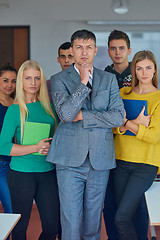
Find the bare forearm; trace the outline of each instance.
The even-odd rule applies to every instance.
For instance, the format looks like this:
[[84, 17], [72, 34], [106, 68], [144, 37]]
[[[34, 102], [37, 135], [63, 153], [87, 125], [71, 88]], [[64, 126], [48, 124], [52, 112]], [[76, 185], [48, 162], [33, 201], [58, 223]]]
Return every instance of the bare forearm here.
[[10, 153], [10, 156], [20, 156], [29, 154], [37, 152], [41, 153], [39, 154], [47, 155], [50, 145], [50, 140], [53, 138], [47, 138], [40, 140], [37, 144], [33, 145], [25, 145], [13, 144], [13, 146]]
[[136, 135], [137, 134], [139, 129], [139, 125], [134, 122], [130, 120], [128, 120], [126, 124], [125, 123], [125, 127], [123, 124], [120, 128], [120, 130], [121, 132], [126, 131], [128, 130], [132, 132]]
[[10, 156], [20, 156], [29, 154], [37, 152], [40, 150], [36, 144], [34, 145], [25, 145], [13, 144], [13, 146], [10, 153]]

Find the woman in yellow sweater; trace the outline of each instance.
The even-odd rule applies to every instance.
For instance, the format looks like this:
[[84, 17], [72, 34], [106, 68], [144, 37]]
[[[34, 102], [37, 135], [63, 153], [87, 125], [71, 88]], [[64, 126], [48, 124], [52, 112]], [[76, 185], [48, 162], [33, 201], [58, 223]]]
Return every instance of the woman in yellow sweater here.
[[[143, 100], [147, 100], [147, 117], [144, 113], [145, 109], [144, 105], [138, 117], [132, 120], [125, 118], [122, 126], [118, 129], [114, 129], [115, 137], [115, 146], [117, 163], [117, 167], [114, 171], [114, 177], [115, 191], [117, 200], [118, 208], [116, 215], [115, 222], [121, 239], [126, 240], [138, 240], [137, 234], [132, 223], [132, 219], [144, 193], [151, 185], [155, 177], [160, 166], [160, 92], [158, 89], [158, 72], [156, 60], [152, 52], [148, 51], [141, 51], [136, 53], [133, 59], [131, 67], [132, 79], [132, 83], [131, 87], [121, 88], [121, 95], [122, 99]], [[134, 136], [123, 134], [128, 130], [135, 134]]]

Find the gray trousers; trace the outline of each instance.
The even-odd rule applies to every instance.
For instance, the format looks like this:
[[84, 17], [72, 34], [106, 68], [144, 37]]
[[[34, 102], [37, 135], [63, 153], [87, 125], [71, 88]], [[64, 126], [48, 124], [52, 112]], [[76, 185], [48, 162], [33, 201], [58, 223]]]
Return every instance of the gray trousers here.
[[107, 183], [108, 182], [109, 170], [101, 171], [94, 170], [91, 165], [88, 158], [83, 165], [79, 167], [66, 167], [58, 165], [56, 167], [59, 192], [60, 202], [61, 217], [62, 233], [62, 240], [100, 240], [101, 223], [101, 219], [104, 200]]

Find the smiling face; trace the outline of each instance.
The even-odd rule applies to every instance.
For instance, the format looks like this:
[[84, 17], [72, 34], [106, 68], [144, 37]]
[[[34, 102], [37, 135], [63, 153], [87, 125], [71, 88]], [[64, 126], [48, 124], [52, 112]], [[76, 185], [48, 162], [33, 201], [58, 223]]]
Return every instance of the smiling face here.
[[15, 72], [11, 71], [7, 71], [3, 73], [2, 74], [0, 77], [0, 94], [6, 95], [10, 95], [9, 96], [15, 91], [16, 85], [16, 79], [17, 77]]
[[81, 39], [75, 39], [73, 43], [72, 52], [73, 54], [76, 67], [78, 68], [80, 67], [82, 63], [92, 64], [94, 57], [95, 56], [97, 52], [97, 48], [93, 39], [85, 39], [87, 40]]
[[150, 60], [149, 59], [145, 59], [137, 63], [136, 64], [136, 76], [139, 81], [139, 84], [152, 85], [153, 85], [152, 82], [153, 77], [155, 72], [155, 67], [154, 63]]
[[32, 96], [33, 94], [33, 96], [37, 95], [38, 91], [39, 92], [41, 84], [41, 75], [40, 71], [37, 70], [33, 68], [29, 68], [29, 69], [24, 70], [23, 75], [23, 89], [26, 97], [28, 96]]
[[126, 41], [122, 39], [114, 39], [116, 40], [111, 40], [109, 44], [109, 46], [108, 53], [113, 62], [113, 63], [118, 64], [128, 63], [128, 56], [129, 56], [131, 52], [131, 48], [128, 49]]

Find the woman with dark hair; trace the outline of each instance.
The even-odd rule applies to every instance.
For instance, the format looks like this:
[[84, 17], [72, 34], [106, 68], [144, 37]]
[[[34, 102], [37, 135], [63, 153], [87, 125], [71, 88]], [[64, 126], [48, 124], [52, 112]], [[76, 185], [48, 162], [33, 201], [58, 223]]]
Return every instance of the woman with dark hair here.
[[[14, 67], [7, 65], [0, 68], [0, 132], [3, 124], [4, 117], [9, 106], [13, 103], [14, 99], [12, 97], [15, 92], [16, 86], [17, 71]], [[12, 213], [10, 194], [7, 182], [7, 174], [9, 166], [10, 160], [11, 160], [9, 156], [0, 155], [0, 200], [2, 204], [4, 211], [4, 213]]]
[[[118, 208], [115, 219], [115, 221], [121, 240], [138, 240], [138, 237], [133, 225], [132, 221], [137, 208], [142, 198], [145, 191], [147, 191], [153, 182], [158, 170], [160, 166], [159, 155], [160, 157], [160, 92], [158, 89], [158, 70], [156, 60], [152, 52], [148, 51], [141, 51], [136, 53], [132, 61], [131, 69], [132, 79], [131, 87], [122, 88], [120, 91], [122, 99], [135, 100], [142, 100], [147, 102], [147, 115], [144, 114], [145, 110], [145, 106], [142, 106], [142, 110], [136, 119], [130, 119], [125, 118], [122, 126], [114, 130], [115, 135], [115, 147], [117, 163], [117, 167], [114, 171], [114, 182]], [[128, 129], [134, 136], [126, 133]], [[130, 109], [129, 111], [134, 111], [134, 109]], [[136, 104], [134, 108], [138, 108]]]

